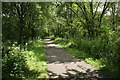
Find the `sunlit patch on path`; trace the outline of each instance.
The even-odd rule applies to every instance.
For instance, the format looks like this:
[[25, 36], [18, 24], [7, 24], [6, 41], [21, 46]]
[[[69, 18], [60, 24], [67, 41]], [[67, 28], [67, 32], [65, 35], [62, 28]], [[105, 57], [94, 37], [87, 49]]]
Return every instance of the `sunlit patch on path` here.
[[47, 65], [49, 78], [56, 78], [60, 77], [65, 78], [101, 78], [101, 76], [99, 74], [98, 70], [93, 67], [85, 62], [80, 60], [81, 59], [78, 59], [73, 56], [62, 49], [62, 48], [55, 44], [51, 41], [49, 40], [51, 39], [46, 39], [45, 42], [45, 50], [47, 57]]

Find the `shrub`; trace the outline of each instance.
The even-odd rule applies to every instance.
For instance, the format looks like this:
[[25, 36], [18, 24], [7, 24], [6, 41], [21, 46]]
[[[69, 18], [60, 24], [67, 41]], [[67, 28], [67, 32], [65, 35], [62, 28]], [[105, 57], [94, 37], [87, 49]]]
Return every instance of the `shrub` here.
[[19, 52], [21, 51], [13, 52], [13, 50], [8, 53], [10, 54], [6, 54], [3, 58], [3, 69], [2, 67], [3, 73], [3, 78], [10, 78], [15, 77], [13, 78], [18, 78], [22, 77], [23, 72], [24, 74], [25, 61], [26, 63], [25, 56], [24, 55]]

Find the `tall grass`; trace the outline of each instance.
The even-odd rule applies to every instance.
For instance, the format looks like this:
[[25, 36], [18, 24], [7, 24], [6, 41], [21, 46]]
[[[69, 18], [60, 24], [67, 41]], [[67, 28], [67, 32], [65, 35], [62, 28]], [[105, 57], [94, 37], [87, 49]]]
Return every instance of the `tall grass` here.
[[106, 36], [102, 36], [97, 38], [91, 39], [87, 38], [81, 39], [74, 39], [73, 41], [71, 40], [61, 38], [57, 38], [53, 41], [58, 44], [62, 47], [67, 51], [77, 57], [83, 60], [92, 65], [98, 69], [102, 70], [106, 76], [119, 77], [120, 75], [119, 70], [120, 72], [119, 63], [120, 59], [119, 50], [118, 51], [119, 47], [119, 43], [120, 41], [117, 37], [119, 36], [114, 36], [114, 38], [109, 37], [114, 35], [115, 34], [111, 35], [107, 38], [107, 35], [106, 38], [107, 39], [101, 38]]

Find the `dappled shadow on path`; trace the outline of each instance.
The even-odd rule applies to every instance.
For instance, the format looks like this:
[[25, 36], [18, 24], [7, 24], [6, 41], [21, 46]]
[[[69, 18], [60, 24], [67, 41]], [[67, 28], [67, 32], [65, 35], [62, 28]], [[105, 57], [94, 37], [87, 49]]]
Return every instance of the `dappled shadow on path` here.
[[89, 78], [89, 80], [97, 80], [97, 78], [102, 78], [102, 76], [100, 76], [100, 72], [97, 70], [92, 71], [89, 69], [86, 70], [86, 72], [79, 71], [75, 69], [67, 69], [66, 73], [63, 73], [62, 75], [55, 73], [52, 71], [48, 71], [49, 73], [50, 78], [68, 78], [72, 79], [76, 80], [74, 79], [85, 78]]
[[100, 75], [100, 71], [96, 69], [90, 65], [85, 62], [81, 60], [76, 58], [72, 55], [63, 50], [62, 48], [55, 44], [51, 41], [49, 40], [51, 39], [46, 39], [45, 42], [45, 50], [47, 57], [47, 62], [48, 72], [49, 78], [101, 78], [102, 76]]
[[57, 45], [53, 43], [53, 42], [48, 39], [45, 41], [45, 50], [47, 57], [47, 62], [50, 63], [62, 63], [73, 62], [77, 62], [81, 60], [75, 58], [75, 57], [70, 54], [69, 54], [60, 47]]

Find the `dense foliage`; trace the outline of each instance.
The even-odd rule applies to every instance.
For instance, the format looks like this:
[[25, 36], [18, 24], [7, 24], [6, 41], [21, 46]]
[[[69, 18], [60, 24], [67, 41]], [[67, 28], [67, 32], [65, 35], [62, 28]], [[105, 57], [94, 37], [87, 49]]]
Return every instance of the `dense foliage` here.
[[[91, 59], [95, 61], [96, 60], [102, 61], [102, 65], [104, 65], [105, 66], [99, 68], [109, 72], [106, 74], [110, 73], [110, 76], [115, 76], [119, 76], [120, 72], [119, 66], [120, 62], [120, 8], [118, 7], [120, 4], [119, 2], [111, 2], [99, 3], [83, 2], [81, 3], [75, 2], [73, 3], [58, 3], [56, 9], [57, 20], [55, 24], [54, 22], [55, 27], [54, 25], [52, 32], [53, 34], [52, 39], [55, 39], [55, 42], [58, 43], [63, 46], [64, 44], [64, 48], [68, 47], [67, 51], [69, 51], [76, 54], [73, 55], [76, 55], [81, 58], [83, 57], [86, 58], [88, 57], [87, 62], [90, 62]], [[77, 53], [74, 49], [77, 49], [78, 51]], [[72, 51], [68, 48], [72, 48], [73, 51]], [[81, 54], [85, 55], [87, 56], [81, 56]]]
[[2, 38], [3, 46], [2, 51], [3, 63], [2, 67], [3, 73], [3, 78], [9, 78], [7, 79], [14, 78], [29, 78], [27, 79], [36, 78], [47, 78], [47, 73], [45, 57], [44, 47], [42, 37], [43, 39], [46, 35], [45, 30], [43, 27], [45, 22], [45, 19], [47, 19], [44, 13], [45, 13], [44, 9], [42, 9], [47, 7], [46, 3], [43, 4], [39, 3], [32, 3], [24, 2], [26, 3], [19, 2], [15, 2], [17, 3], [2, 3], [2, 17], [3, 23], [2, 21], [3, 28], [2, 26], [3, 32], [2, 31], [3, 36]]
[[[2, 3], [2, 17], [3, 23], [2, 21], [3, 29], [2, 33], [3, 35], [3, 41], [2, 39], [3, 44], [2, 53], [3, 59], [3, 63], [4, 77], [26, 77], [21, 74], [25, 72], [19, 72], [25, 70], [24, 68], [26, 65], [26, 61], [30, 62], [29, 58], [32, 56], [37, 59], [35, 56], [40, 54], [36, 54], [40, 51], [42, 55], [44, 52], [38, 49], [39, 47], [35, 47], [35, 45], [39, 45], [39, 43], [35, 42], [36, 39], [40, 39], [40, 40], [49, 36], [53, 39], [58, 39], [58, 43], [69, 44], [65, 47], [73, 48], [79, 51], [76, 56], [80, 57], [81, 55], [79, 54], [89, 55], [86, 57], [90, 57], [94, 60], [103, 60], [104, 64], [110, 66], [110, 68], [112, 68], [116, 67], [118, 72], [119, 72], [120, 60], [120, 6], [120, 2], [47, 2], [38, 3], [26, 2], [8, 2], [6, 3]], [[30, 53], [26, 51], [31, 51], [32, 49], [36, 50]], [[27, 48], [31, 46], [35, 48], [31, 49]], [[31, 77], [27, 73], [27, 77]], [[30, 57], [25, 57], [28, 55]], [[38, 70], [40, 71], [39, 74], [42, 70]], [[38, 62], [38, 60], [35, 61]], [[7, 68], [10, 67], [9, 69]]]

